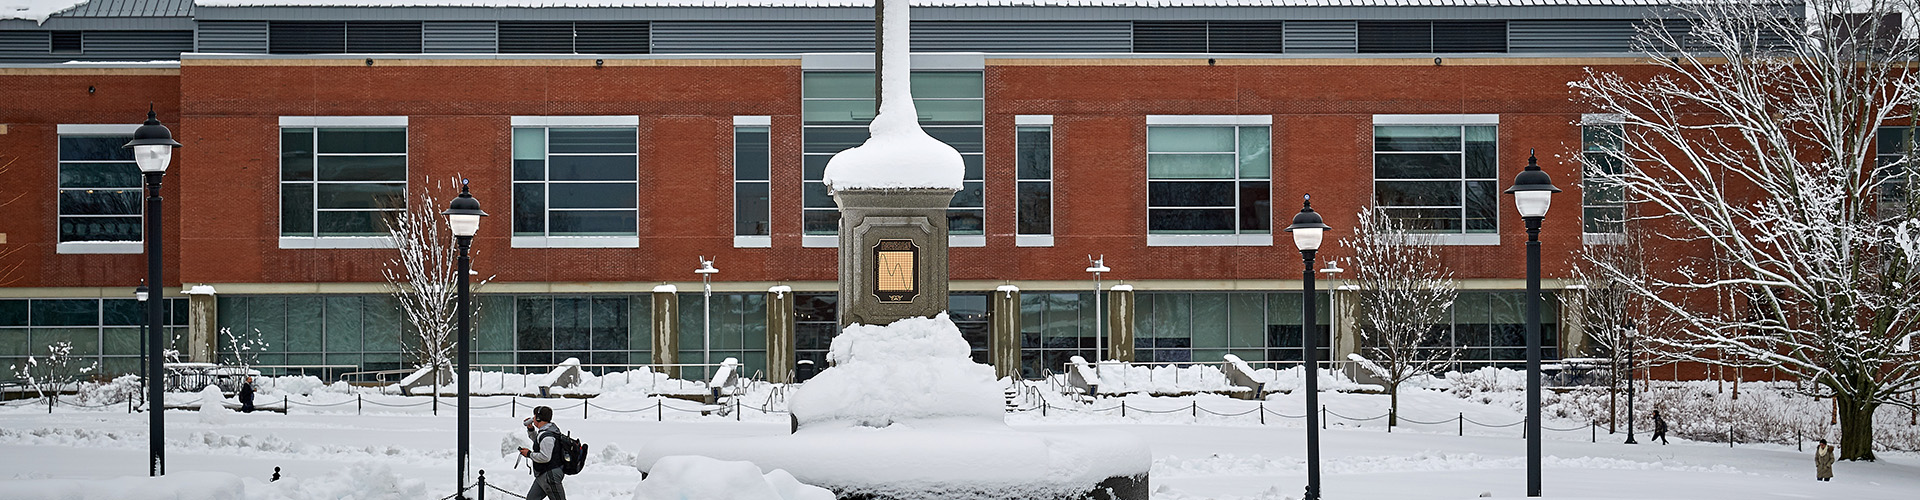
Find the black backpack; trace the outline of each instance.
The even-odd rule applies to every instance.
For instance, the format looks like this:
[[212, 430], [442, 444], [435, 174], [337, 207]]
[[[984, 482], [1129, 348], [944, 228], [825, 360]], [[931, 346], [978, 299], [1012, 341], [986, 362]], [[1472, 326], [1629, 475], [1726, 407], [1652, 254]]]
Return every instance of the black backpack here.
[[574, 439], [567, 435], [551, 432], [547, 432], [541, 437], [550, 436], [554, 437], [554, 449], [550, 452], [554, 459], [560, 461], [559, 468], [567, 475], [576, 475], [583, 469], [588, 455], [589, 445]]

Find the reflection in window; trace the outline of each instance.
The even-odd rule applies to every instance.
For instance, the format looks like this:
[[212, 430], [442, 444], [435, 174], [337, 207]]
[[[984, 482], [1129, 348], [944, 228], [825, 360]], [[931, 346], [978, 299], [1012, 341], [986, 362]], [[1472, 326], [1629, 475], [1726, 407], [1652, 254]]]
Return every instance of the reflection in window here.
[[1620, 177], [1624, 172], [1623, 146], [1624, 142], [1623, 126], [1618, 124], [1592, 124], [1582, 126], [1583, 158], [1584, 165], [1582, 187], [1584, 232], [1589, 234], [1610, 233], [1620, 233], [1624, 232], [1625, 210], [1625, 196], [1624, 185]]
[[1189, 126], [1153, 125], [1148, 127], [1148, 234], [1268, 234], [1271, 229], [1271, 178], [1270, 126]]
[[282, 128], [281, 133], [281, 235], [286, 236], [382, 236], [387, 234], [384, 220], [390, 214], [404, 210], [406, 205], [407, 137], [405, 128]]
[[59, 242], [95, 241], [142, 241], [141, 173], [132, 155], [132, 150], [122, 147], [132, 139], [131, 135], [64, 135], [59, 136], [59, 190], [58, 194]]
[[736, 125], [734, 129], [734, 162], [733, 167], [734, 189], [734, 236], [770, 236], [770, 183], [769, 179], [770, 145], [770, 127], [763, 125]]
[[1374, 184], [1376, 205], [1395, 219], [1405, 221], [1411, 231], [1432, 233], [1491, 233], [1496, 230], [1498, 199], [1496, 152], [1496, 125], [1383, 125], [1375, 127]]
[[514, 231], [515, 236], [637, 236], [637, 156], [636, 127], [591, 127], [569, 128], [517, 127], [513, 129]]
[[[876, 113], [874, 72], [806, 72], [803, 81], [803, 229], [807, 235], [835, 235], [837, 231], [839, 213], [823, 181], [824, 170], [832, 156], [843, 150], [862, 145], [869, 136], [867, 128]], [[954, 195], [949, 211], [950, 235], [984, 235], [983, 174], [984, 142], [983, 138], [984, 100], [983, 73], [979, 71], [915, 71], [910, 80], [920, 125], [929, 135], [953, 147], [961, 154], [965, 167], [962, 190]]]
[[1060, 293], [1024, 292], [1020, 295], [1021, 313], [1021, 368], [1023, 378], [1040, 378], [1044, 372], [1060, 373], [1072, 356], [1081, 356], [1088, 360], [1096, 360], [1095, 304], [1092, 293]]

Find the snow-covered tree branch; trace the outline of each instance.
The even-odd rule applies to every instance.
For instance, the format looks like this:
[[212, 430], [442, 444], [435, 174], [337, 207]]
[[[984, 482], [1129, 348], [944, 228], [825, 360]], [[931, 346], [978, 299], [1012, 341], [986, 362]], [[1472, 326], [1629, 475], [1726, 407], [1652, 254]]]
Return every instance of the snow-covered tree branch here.
[[[396, 252], [383, 271], [390, 292], [398, 301], [414, 336], [405, 344], [416, 367], [432, 367], [435, 374], [446, 373], [455, 361], [457, 312], [457, 254], [453, 234], [438, 214], [443, 206], [433, 193], [443, 185], [436, 181], [432, 187], [423, 189], [409, 202], [403, 201], [405, 208], [385, 220], [395, 244]], [[470, 292], [476, 296], [489, 280], [482, 279], [473, 281]], [[480, 301], [471, 302], [473, 316], [478, 316]], [[435, 386], [443, 385], [444, 381], [436, 380]]]
[[1457, 296], [1457, 287], [1450, 272], [1440, 265], [1438, 251], [1434, 246], [1423, 244], [1419, 234], [1410, 233], [1403, 224], [1378, 210], [1365, 210], [1358, 215], [1359, 225], [1346, 245], [1353, 250], [1352, 264], [1355, 269], [1358, 301], [1355, 309], [1361, 349], [1371, 371], [1385, 382], [1391, 401], [1390, 425], [1396, 425], [1399, 388], [1405, 381], [1440, 369], [1455, 357], [1455, 348], [1436, 326], [1447, 321], [1449, 309]]
[[87, 362], [83, 365], [75, 360], [72, 354], [72, 346], [70, 342], [61, 340], [47, 346], [48, 351], [45, 357], [28, 357], [19, 365], [10, 366], [16, 379], [20, 381], [43, 398], [56, 394], [60, 391], [72, 389], [82, 376], [92, 373], [97, 367], [97, 363]]
[[1920, 87], [1911, 63], [1920, 58], [1920, 46], [1899, 40], [1898, 12], [1915, 13], [1915, 0], [1809, 0], [1804, 12], [1765, 2], [1708, 2], [1682, 7], [1693, 20], [1690, 30], [1649, 28], [1641, 34], [1652, 71], [1593, 72], [1571, 87], [1600, 113], [1619, 114], [1624, 124], [1626, 169], [1619, 175], [1631, 204], [1656, 221], [1665, 245], [1704, 257], [1636, 281], [1631, 267], [1592, 262], [1596, 275], [1610, 279], [1651, 310], [1679, 322], [1648, 336], [1668, 353], [1702, 363], [1764, 365], [1815, 383], [1838, 400], [1842, 423], [1842, 459], [1873, 459], [1871, 416], [1879, 404], [1900, 404], [1920, 383], [1920, 355], [1905, 345], [1920, 320], [1920, 295], [1911, 291], [1917, 276], [1914, 207], [1889, 187], [1888, 180], [1912, 178], [1908, 160], [1876, 161], [1876, 143], [1884, 126], [1910, 124]]

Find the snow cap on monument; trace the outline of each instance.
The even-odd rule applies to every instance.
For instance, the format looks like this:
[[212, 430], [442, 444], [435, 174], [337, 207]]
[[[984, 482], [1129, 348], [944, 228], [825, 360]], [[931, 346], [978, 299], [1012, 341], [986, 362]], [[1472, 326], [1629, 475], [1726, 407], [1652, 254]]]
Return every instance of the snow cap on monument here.
[[870, 138], [860, 146], [842, 151], [831, 158], [822, 178], [830, 191], [853, 189], [901, 189], [924, 188], [960, 190], [963, 186], [964, 164], [960, 155], [954, 148], [928, 135], [919, 125], [910, 87], [910, 58], [908, 0], [883, 0], [885, 5], [881, 79], [880, 86], [881, 106], [869, 127]]

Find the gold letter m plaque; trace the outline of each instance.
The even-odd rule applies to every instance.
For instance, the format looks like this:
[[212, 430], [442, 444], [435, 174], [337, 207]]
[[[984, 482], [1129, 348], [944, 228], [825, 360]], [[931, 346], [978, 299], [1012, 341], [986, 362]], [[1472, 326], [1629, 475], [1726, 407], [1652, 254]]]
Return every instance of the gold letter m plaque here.
[[911, 303], [917, 294], [917, 246], [910, 240], [881, 240], [875, 246], [875, 294], [881, 303]]

